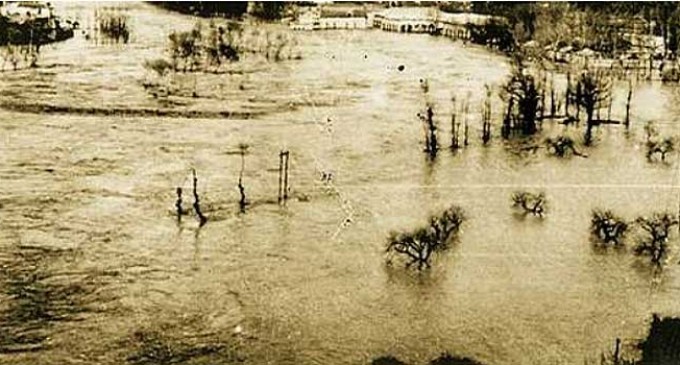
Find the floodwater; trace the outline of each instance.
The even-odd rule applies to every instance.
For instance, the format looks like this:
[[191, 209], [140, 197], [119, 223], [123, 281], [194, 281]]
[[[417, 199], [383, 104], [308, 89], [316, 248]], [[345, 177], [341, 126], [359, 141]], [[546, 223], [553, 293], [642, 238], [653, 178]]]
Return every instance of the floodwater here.
[[[334, 31], [297, 34], [303, 59], [272, 63], [253, 58], [235, 67], [236, 72], [196, 77], [198, 96], [153, 97], [144, 90], [144, 60], [161, 57], [168, 31], [189, 28], [195, 19], [142, 4], [128, 4], [133, 34], [128, 45], [97, 45], [82, 36], [44, 49], [39, 69], [0, 72], [2, 96], [0, 114], [0, 364], [161, 364], [165, 363], [330, 364], [364, 364], [387, 353], [414, 364], [422, 364], [445, 351], [491, 364], [582, 364], [611, 349], [617, 336], [628, 342], [645, 336], [652, 313], [680, 315], [679, 247], [674, 246], [668, 266], [660, 274], [628, 250], [596, 251], [589, 239], [590, 210], [607, 207], [629, 219], [657, 211], [678, 212], [679, 179], [675, 154], [666, 165], [645, 160], [643, 124], [652, 119], [666, 135], [675, 133], [680, 97], [674, 89], [655, 83], [636, 83], [630, 133], [618, 125], [598, 128], [596, 146], [584, 150], [589, 157], [558, 159], [543, 151], [519, 153], [516, 145], [499, 139], [500, 105], [494, 108], [494, 138], [489, 146], [481, 146], [480, 104], [485, 84], [498, 85], [508, 76], [509, 64], [503, 56], [442, 38], [375, 31]], [[419, 274], [385, 264], [384, 245], [390, 231], [411, 229], [425, 222], [429, 215], [455, 203], [469, 215], [457, 245], [437, 258], [429, 271]], [[424, 103], [418, 80], [428, 78], [442, 143], [447, 144], [452, 95], [470, 99], [470, 146], [454, 154], [444, 148], [433, 163], [422, 152], [422, 127], [416, 116]], [[546, 192], [550, 207], [545, 219], [517, 216], [510, 207], [510, 194], [518, 188]], [[174, 217], [175, 187], [185, 187], [185, 207], [190, 208], [191, 168], [197, 171], [201, 204], [210, 221], [200, 229], [194, 216], [185, 216], [179, 225]], [[284, 207], [277, 204], [278, 152], [289, 149], [291, 198]], [[248, 143], [243, 184], [251, 204], [244, 215], [239, 213], [237, 182], [241, 162], [237, 146]], [[96, 5], [61, 3], [58, 10], [86, 21]], [[627, 87], [617, 88], [613, 117], [621, 118]], [[567, 127], [545, 122], [542, 136], [558, 134]], [[23, 104], [53, 108], [41, 115], [22, 108]], [[125, 117], [106, 114], [106, 109], [129, 112]], [[155, 118], [149, 110], [175, 111]], [[320, 180], [323, 172], [334, 174], [331, 183]], [[571, 127], [565, 133], [582, 134]]]

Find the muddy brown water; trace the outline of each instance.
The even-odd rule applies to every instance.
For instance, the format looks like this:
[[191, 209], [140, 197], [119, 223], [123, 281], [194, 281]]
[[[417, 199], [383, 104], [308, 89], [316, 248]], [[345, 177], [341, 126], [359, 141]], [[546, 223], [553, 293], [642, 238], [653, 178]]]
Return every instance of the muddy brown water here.
[[[167, 31], [189, 28], [194, 20], [143, 4], [128, 4], [133, 31], [129, 45], [96, 46], [82, 36], [46, 48], [39, 69], [0, 73], [3, 101], [12, 108], [0, 110], [0, 219], [1, 229], [0, 322], [8, 335], [0, 336], [0, 364], [158, 364], [163, 363], [360, 364], [389, 353], [411, 363], [423, 363], [446, 351], [492, 364], [581, 364], [612, 348], [616, 336], [628, 340], [645, 336], [652, 313], [679, 315], [680, 276], [676, 246], [666, 270], [656, 276], [645, 261], [624, 250], [601, 253], [591, 246], [588, 229], [592, 208], [608, 207], [628, 218], [657, 211], [678, 211], [677, 155], [666, 164], [650, 164], [644, 157], [644, 123], [653, 119], [667, 135], [675, 133], [679, 97], [674, 89], [654, 83], [635, 85], [631, 133], [613, 125], [597, 129], [597, 146], [585, 150], [589, 158], [556, 159], [544, 153], [516, 153], [516, 146], [498, 139], [499, 106], [494, 109], [494, 138], [490, 146], [482, 147], [478, 106], [485, 84], [498, 85], [510, 69], [505, 57], [438, 37], [367, 31], [297, 33], [303, 58], [274, 64], [254, 57], [235, 67], [238, 73], [198, 76], [199, 98], [177, 97], [173, 105], [148, 95], [140, 85], [146, 76], [142, 60], [161, 56]], [[413, 228], [451, 203], [463, 206], [469, 217], [457, 245], [436, 260], [430, 272], [418, 275], [385, 265], [384, 244], [389, 231]], [[447, 143], [452, 94], [471, 97], [471, 145], [455, 155], [444, 149], [433, 164], [422, 154], [422, 130], [416, 116], [423, 104], [418, 80], [428, 78], [443, 143]], [[187, 215], [178, 226], [173, 214], [176, 186], [190, 190], [190, 169], [196, 167], [204, 210], [210, 222], [199, 230], [195, 218]], [[545, 190], [550, 208], [544, 220], [512, 214], [509, 195], [517, 189]], [[291, 150], [291, 199], [284, 208], [276, 204], [278, 151]], [[238, 214], [239, 143], [249, 144], [244, 181], [251, 204], [246, 214]], [[179, 111], [175, 117], [119, 116], [81, 112], [87, 109], [165, 109]], [[228, 119], [206, 114], [182, 117], [186, 111], [253, 111], [251, 119]], [[85, 20], [93, 13], [93, 4], [61, 3], [59, 10]], [[22, 102], [65, 107], [61, 112], [37, 114], [17, 111]], [[617, 88], [614, 116], [622, 117], [626, 87]], [[543, 136], [561, 133], [565, 126], [544, 124]], [[333, 172], [332, 183], [321, 182], [322, 172]]]

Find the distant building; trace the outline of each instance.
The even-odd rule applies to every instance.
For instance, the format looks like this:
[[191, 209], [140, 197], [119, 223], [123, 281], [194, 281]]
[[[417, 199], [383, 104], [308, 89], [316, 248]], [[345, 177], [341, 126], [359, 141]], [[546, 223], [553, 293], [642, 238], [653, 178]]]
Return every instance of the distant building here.
[[469, 35], [468, 25], [484, 25], [494, 18], [493, 16], [471, 13], [448, 13], [434, 7], [392, 7], [374, 14], [373, 21], [373, 26], [386, 31], [441, 34], [447, 37], [458, 39], [467, 39]]
[[415, 7], [390, 7], [374, 14], [373, 19], [373, 27], [387, 31], [400, 32], [426, 33], [428, 32], [433, 33], [436, 29], [437, 8]]
[[28, 21], [46, 21], [52, 17], [52, 9], [49, 3], [30, 1], [7, 1], [0, 4], [0, 15], [10, 20], [10, 22], [21, 23]]
[[342, 5], [338, 6], [319, 6], [309, 7], [303, 10], [292, 27], [298, 30], [347, 29], [362, 29], [371, 27], [387, 31], [409, 33], [423, 33], [438, 34], [457, 39], [469, 39], [469, 25], [484, 25], [496, 17], [472, 13], [448, 13], [434, 6], [427, 7], [419, 6], [404, 6], [403, 2], [391, 6], [373, 11], [369, 11], [364, 7]]

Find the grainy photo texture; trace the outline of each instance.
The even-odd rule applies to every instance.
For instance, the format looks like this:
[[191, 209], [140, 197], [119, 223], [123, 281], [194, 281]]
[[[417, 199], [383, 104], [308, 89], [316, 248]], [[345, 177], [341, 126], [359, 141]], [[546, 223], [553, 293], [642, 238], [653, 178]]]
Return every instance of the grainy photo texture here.
[[680, 365], [680, 30], [680, 3], [674, 2], [58, 2], [0, 1], [0, 365], [211, 365], [218, 364], [349, 365]]

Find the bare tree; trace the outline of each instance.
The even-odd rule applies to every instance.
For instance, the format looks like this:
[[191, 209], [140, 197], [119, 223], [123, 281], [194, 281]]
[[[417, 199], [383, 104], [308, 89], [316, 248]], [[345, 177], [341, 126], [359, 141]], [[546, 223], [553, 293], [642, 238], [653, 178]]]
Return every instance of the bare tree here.
[[448, 246], [448, 241], [458, 233], [465, 218], [463, 210], [459, 206], [454, 206], [439, 214], [441, 215], [431, 217], [428, 226], [419, 228], [411, 232], [398, 234], [394, 233], [389, 236], [386, 252], [389, 254], [396, 253], [407, 259], [407, 267], [416, 264], [418, 270], [425, 268], [430, 266], [430, 261], [433, 253], [445, 250]]
[[530, 135], [536, 133], [537, 129], [536, 122], [540, 115], [541, 94], [540, 87], [535, 79], [522, 64], [521, 61], [517, 61], [510, 79], [506, 84], [502, 91], [501, 96], [508, 104], [505, 118], [503, 135], [509, 136], [510, 130], [517, 130], [526, 135]]
[[622, 245], [625, 234], [628, 229], [628, 225], [625, 220], [611, 212], [610, 210], [595, 210], [592, 212], [591, 225], [591, 233], [601, 242], [605, 244], [610, 244], [616, 246]]
[[640, 239], [635, 249], [635, 253], [641, 255], [649, 255], [653, 264], [661, 266], [668, 250], [668, 244], [671, 228], [679, 223], [677, 218], [667, 213], [656, 213], [649, 217], [638, 217], [634, 222], [646, 233], [646, 237]]
[[585, 137], [586, 146], [592, 144], [592, 129], [595, 124], [600, 122], [594, 119], [595, 112], [607, 104], [611, 96], [611, 81], [601, 72], [586, 70], [581, 73], [577, 79], [573, 89], [569, 93], [572, 98], [574, 103], [583, 107], [586, 113], [586, 117], [587, 127]]
[[241, 168], [239, 173], [238, 186], [239, 191], [240, 195], [239, 206], [241, 212], [245, 212], [245, 209], [248, 204], [246, 197], [245, 190], [243, 183], [243, 176], [245, 168], [245, 156], [249, 145], [244, 143], [240, 143], [238, 147], [239, 147], [239, 151], [241, 158]]

